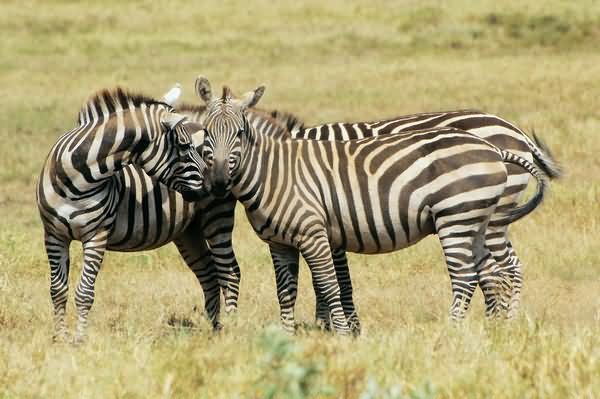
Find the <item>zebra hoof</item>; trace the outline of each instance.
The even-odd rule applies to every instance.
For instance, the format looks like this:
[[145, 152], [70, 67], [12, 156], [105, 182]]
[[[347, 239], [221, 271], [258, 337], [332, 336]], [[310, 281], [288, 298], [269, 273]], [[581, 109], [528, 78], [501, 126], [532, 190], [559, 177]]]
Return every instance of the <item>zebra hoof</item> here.
[[350, 326], [351, 333], [354, 338], [355, 336], [355, 338], [360, 336], [362, 331], [361, 332], [361, 327], [362, 326], [353, 324], [353, 325]]
[[87, 339], [87, 336], [79, 334], [77, 334], [73, 339], [71, 343], [72, 345], [76, 347], [81, 346], [86, 343]]
[[213, 334], [216, 335], [220, 334], [224, 329], [224, 325], [219, 322], [216, 322], [213, 326]]
[[316, 327], [321, 330], [330, 332], [332, 329], [331, 324], [329, 319], [325, 319], [323, 318], [317, 317], [315, 321]]
[[228, 315], [236, 315], [238, 310], [237, 305], [226, 305], [225, 308], [225, 313]]
[[52, 337], [52, 342], [55, 343], [69, 343], [71, 342], [71, 338], [68, 332], [66, 331], [62, 331], [55, 333]]

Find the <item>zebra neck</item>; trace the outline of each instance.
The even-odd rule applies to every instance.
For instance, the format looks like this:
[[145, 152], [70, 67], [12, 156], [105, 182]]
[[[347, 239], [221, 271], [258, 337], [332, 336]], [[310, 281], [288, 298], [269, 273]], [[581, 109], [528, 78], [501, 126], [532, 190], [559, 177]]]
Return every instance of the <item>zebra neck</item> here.
[[66, 134], [55, 146], [52, 157], [55, 164], [53, 169], [56, 179], [65, 185], [65, 197], [78, 198], [100, 191], [110, 183], [111, 178], [125, 166], [133, 161], [140, 151], [141, 143], [148, 140], [148, 134], [139, 126], [135, 129], [128, 129], [124, 123], [122, 113], [118, 113], [114, 117], [85, 124]]
[[261, 203], [280, 185], [286, 180], [289, 185], [291, 178], [289, 165], [291, 160], [289, 155], [293, 153], [291, 140], [284, 140], [256, 133], [252, 142], [244, 140], [242, 148], [242, 155], [238, 177], [234, 181], [232, 193], [244, 206], [248, 212], [261, 212]]

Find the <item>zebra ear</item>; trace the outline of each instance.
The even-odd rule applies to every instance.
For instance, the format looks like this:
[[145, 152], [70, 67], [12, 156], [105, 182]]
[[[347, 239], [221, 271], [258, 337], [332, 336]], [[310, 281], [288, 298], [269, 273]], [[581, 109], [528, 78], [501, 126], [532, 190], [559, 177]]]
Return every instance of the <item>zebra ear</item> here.
[[176, 83], [170, 90], [163, 95], [162, 100], [165, 103], [171, 106], [174, 106], [179, 99], [182, 93], [182, 91], [180, 83]]
[[259, 101], [263, 95], [266, 87], [262, 85], [253, 91], [248, 92], [242, 96], [243, 97], [239, 100], [240, 106], [244, 109], [254, 107]]
[[212, 100], [212, 93], [210, 84], [207, 78], [203, 76], [198, 76], [195, 83], [195, 91], [197, 96], [199, 96], [206, 104]]
[[172, 130], [183, 121], [186, 119], [186, 116], [176, 113], [165, 113], [161, 118], [160, 122], [168, 131]]

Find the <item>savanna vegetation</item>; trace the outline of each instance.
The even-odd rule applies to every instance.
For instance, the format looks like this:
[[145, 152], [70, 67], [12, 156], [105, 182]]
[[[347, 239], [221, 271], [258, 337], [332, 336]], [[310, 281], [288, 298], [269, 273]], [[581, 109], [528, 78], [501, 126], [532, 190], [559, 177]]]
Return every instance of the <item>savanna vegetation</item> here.
[[[0, 6], [0, 347], [0, 398], [57, 397], [347, 398], [600, 398], [600, 15], [600, 3], [592, 1], [414, 1], [198, 2], [104, 1], [100, 2], [4, 0]], [[453, 326], [446, 321], [451, 289], [439, 245], [434, 237], [406, 250], [385, 256], [351, 256], [350, 263], [364, 333], [357, 339], [341, 339], [313, 328], [314, 298], [307, 269], [303, 266], [297, 317], [302, 323], [296, 336], [287, 336], [279, 330], [275, 283], [267, 247], [255, 237], [240, 209], [235, 232], [235, 247], [243, 273], [239, 313], [224, 318], [225, 330], [215, 337], [203, 317], [192, 310], [203, 302], [201, 290], [173, 247], [133, 254], [109, 253], [99, 276], [86, 345], [54, 344], [48, 269], [33, 189], [44, 158], [58, 135], [74, 126], [79, 107], [94, 90], [118, 84], [158, 97], [175, 81], [183, 83], [185, 100], [194, 101], [193, 82], [198, 73], [242, 93], [264, 82], [268, 88], [261, 106], [295, 111], [309, 124], [334, 120], [366, 120], [416, 112], [476, 107], [501, 116], [542, 137], [565, 167], [564, 179], [552, 183], [549, 199], [531, 216], [513, 226], [511, 236], [525, 267], [522, 313], [514, 322], [486, 322], [479, 292], [464, 324]], [[71, 294], [79, 273], [81, 254], [79, 245], [72, 245]], [[74, 326], [74, 305], [68, 305], [69, 320]]]

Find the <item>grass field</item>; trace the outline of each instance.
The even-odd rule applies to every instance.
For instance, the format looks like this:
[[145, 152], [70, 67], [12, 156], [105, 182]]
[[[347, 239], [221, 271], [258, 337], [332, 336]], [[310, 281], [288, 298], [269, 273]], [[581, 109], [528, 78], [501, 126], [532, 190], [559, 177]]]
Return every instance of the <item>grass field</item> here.
[[[0, 398], [44, 397], [211, 398], [289, 397], [370, 398], [600, 398], [600, 45], [600, 3], [592, 1], [416, 1], [347, 3], [343, 1], [208, 3], [131, 1], [126, 4], [111, 0], [85, 5], [75, 1], [3, 1], [0, 7], [0, 189]], [[364, 332], [359, 339], [343, 339], [312, 329], [314, 299], [306, 266], [302, 270], [297, 319], [307, 325], [293, 338], [279, 332], [274, 277], [266, 246], [257, 239], [239, 211], [234, 244], [243, 272], [240, 311], [224, 320], [227, 329], [213, 337], [206, 322], [191, 310], [202, 302], [201, 290], [171, 245], [152, 252], [128, 254], [108, 253], [97, 283], [96, 301], [90, 316], [90, 340], [82, 347], [51, 343], [53, 328], [49, 289], [49, 273], [33, 189], [45, 155], [60, 133], [73, 127], [80, 105], [95, 89], [120, 84], [158, 97], [176, 80], [184, 85], [186, 99], [194, 102], [193, 81], [201, 72], [216, 85], [227, 84], [240, 93], [265, 82], [267, 90], [261, 105], [295, 111], [310, 124], [332, 120], [363, 120], [416, 112], [474, 107], [498, 114], [543, 137], [565, 168], [565, 178], [552, 184], [549, 198], [533, 215], [512, 226], [512, 239], [525, 266], [522, 314], [513, 323], [486, 323], [479, 292], [464, 324], [452, 327], [447, 321], [451, 285], [435, 237], [406, 250], [385, 256], [350, 256], [351, 269]], [[80, 268], [81, 246], [72, 245], [71, 295]], [[72, 299], [68, 307], [70, 324], [74, 326]]]

